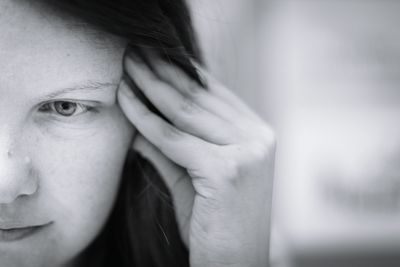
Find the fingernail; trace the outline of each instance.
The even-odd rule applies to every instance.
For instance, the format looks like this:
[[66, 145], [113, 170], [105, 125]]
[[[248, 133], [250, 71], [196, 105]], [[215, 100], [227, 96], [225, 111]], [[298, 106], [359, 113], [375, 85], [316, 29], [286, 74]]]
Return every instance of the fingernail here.
[[127, 56], [128, 60], [130, 60], [137, 63], [143, 63], [143, 59], [140, 56], [133, 52], [129, 53]]
[[134, 98], [134, 94], [130, 88], [127, 83], [124, 79], [125, 78], [123, 78], [120, 83], [119, 90], [123, 95], [129, 98]]
[[205, 88], [208, 89], [208, 83], [206, 78], [203, 72], [198, 68], [196, 70], [198, 76], [199, 82], [200, 80], [200, 85]]

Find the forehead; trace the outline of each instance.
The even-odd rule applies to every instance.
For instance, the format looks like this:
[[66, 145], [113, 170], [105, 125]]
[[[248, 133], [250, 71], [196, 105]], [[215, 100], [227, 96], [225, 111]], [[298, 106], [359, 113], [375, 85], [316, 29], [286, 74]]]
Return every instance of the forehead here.
[[[115, 41], [110, 35], [98, 30], [79, 19], [43, 3], [42, 1], [12, 0], [2, 0], [0, 3], [0, 30], [2, 34], [12, 35], [11, 41], [20, 41], [22, 36], [26, 40], [36, 36], [41, 39], [45, 33], [50, 37], [59, 32], [58, 38], [62, 35], [70, 37], [74, 35], [78, 38], [86, 39], [84, 41], [92, 42], [100, 47], [112, 47]], [[38, 35], [39, 31], [42, 34]]]
[[49, 8], [39, 4], [35, 1], [11, 0], [1, 0], [0, 5], [0, 62], [7, 62], [7, 64], [1, 64], [0, 88], [11, 87], [25, 88], [29, 83], [29, 87], [42, 87], [44, 82], [51, 85], [59, 86], [58, 82], [66, 82], [86, 77], [92, 78], [101, 77], [109, 79], [116, 78], [121, 71], [121, 61], [125, 44], [122, 40], [105, 33], [100, 32], [74, 18], [55, 12]]

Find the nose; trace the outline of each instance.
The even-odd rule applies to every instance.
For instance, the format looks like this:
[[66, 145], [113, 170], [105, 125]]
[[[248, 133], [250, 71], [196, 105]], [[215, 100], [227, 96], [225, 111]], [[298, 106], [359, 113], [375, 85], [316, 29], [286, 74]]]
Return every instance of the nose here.
[[33, 195], [37, 191], [38, 187], [37, 178], [32, 168], [32, 160], [27, 156], [22, 156], [10, 149], [9, 148], [5, 149], [0, 147], [0, 204], [9, 204], [13, 202], [18, 198], [22, 196], [26, 196]]

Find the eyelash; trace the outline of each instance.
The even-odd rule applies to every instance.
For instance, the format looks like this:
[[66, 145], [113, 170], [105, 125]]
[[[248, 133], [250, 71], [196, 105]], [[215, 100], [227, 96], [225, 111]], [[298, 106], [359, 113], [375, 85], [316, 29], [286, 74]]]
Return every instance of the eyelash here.
[[[64, 117], [64, 118], [73, 117], [91, 111], [95, 111], [94, 107], [89, 106], [84, 104], [71, 101], [64, 100], [60, 100], [58, 101], [50, 102], [46, 103], [39, 107], [39, 111], [41, 112], [48, 113], [53, 113], [57, 116]], [[60, 106], [64, 105], [62, 104], [75, 105], [75, 109], [73, 113], [70, 114], [72, 115], [64, 115], [57, 111], [57, 105], [62, 105]], [[77, 113], [76, 110], [81, 110]]]

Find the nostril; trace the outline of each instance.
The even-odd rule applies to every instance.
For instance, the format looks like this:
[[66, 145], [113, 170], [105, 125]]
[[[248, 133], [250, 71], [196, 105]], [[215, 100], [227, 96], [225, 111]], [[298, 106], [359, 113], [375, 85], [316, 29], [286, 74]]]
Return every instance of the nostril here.
[[[6, 204], [14, 201], [20, 197], [26, 197], [34, 195], [37, 191], [39, 186], [37, 174], [33, 167], [32, 160], [29, 156], [23, 156], [17, 155], [9, 150], [5, 153], [3, 151], [3, 159], [0, 163], [0, 203]], [[4, 157], [6, 153], [8, 156], [8, 158]]]

